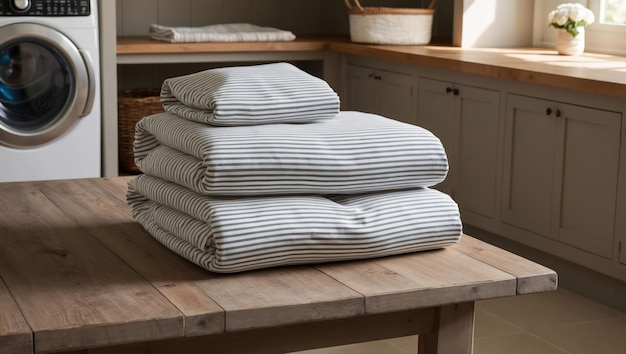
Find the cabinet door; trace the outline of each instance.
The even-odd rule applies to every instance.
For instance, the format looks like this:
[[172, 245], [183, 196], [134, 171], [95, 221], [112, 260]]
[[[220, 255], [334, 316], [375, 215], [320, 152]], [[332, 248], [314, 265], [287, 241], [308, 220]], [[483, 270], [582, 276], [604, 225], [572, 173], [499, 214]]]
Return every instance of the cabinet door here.
[[373, 77], [373, 71], [369, 68], [354, 66], [347, 66], [347, 109], [350, 110], [379, 114], [380, 108], [380, 96], [378, 93], [380, 86], [378, 82]]
[[557, 130], [554, 108], [551, 108], [551, 102], [517, 95], [508, 95], [505, 120], [504, 163], [502, 193], [501, 220], [507, 223], [546, 236], [550, 235], [550, 216], [553, 210], [552, 206]]
[[556, 119], [560, 121], [559, 129], [562, 139], [556, 177], [561, 183], [554, 196], [559, 203], [554, 205], [553, 215], [555, 215], [556, 229], [560, 241], [610, 259], [613, 255], [614, 235], [620, 142], [621, 114], [595, 109], [570, 105], [560, 105], [561, 117]]
[[455, 104], [456, 150], [454, 154], [453, 189], [453, 196], [462, 209], [468, 210], [491, 218], [495, 218], [497, 166], [498, 136], [500, 118], [500, 94], [496, 91], [464, 86], [459, 86]]
[[414, 81], [411, 75], [370, 68], [355, 66], [347, 66], [348, 109], [353, 110], [377, 114], [400, 121], [412, 124], [416, 124], [415, 115], [416, 102], [414, 98]]
[[412, 124], [416, 124], [416, 117], [415, 108], [417, 104], [414, 94], [414, 81], [411, 75], [376, 70], [374, 73], [374, 79], [379, 81], [380, 85], [380, 107], [379, 114], [393, 119]]
[[451, 85], [450, 83], [422, 78], [419, 80], [417, 118], [417, 124], [429, 130], [442, 141], [448, 157], [450, 168], [450, 172], [445, 180], [435, 188], [447, 194], [452, 194], [452, 181], [450, 177], [455, 164], [453, 153], [455, 144], [454, 131], [454, 104], [455, 100], [454, 95], [450, 93]]

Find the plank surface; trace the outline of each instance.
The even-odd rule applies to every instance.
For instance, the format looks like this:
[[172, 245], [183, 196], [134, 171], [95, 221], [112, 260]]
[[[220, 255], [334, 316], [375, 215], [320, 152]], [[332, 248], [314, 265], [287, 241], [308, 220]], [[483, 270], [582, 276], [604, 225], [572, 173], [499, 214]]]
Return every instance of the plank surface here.
[[19, 183], [0, 184], [0, 191], [3, 202], [0, 206], [0, 234], [4, 235], [0, 252], [0, 274], [34, 333], [34, 341], [37, 352], [48, 352], [181, 336], [183, 332], [182, 314], [147, 282], [78, 225], [31, 184]]
[[[425, 335], [420, 345], [432, 352], [440, 352], [449, 345], [464, 349], [472, 343], [466, 337], [471, 331], [471, 304], [475, 300], [550, 290], [556, 286], [556, 274], [551, 270], [467, 236], [458, 245], [445, 249], [367, 260], [274, 268], [233, 274], [217, 274], [209, 272], [180, 257], [153, 239], [131, 216], [125, 197], [129, 177], [0, 184], [0, 233], [3, 237], [0, 254], [0, 349], [9, 340], [19, 346], [9, 353], [35, 348], [37, 352], [71, 351], [82, 352], [82, 348], [112, 347], [111, 352], [166, 352], [183, 347], [200, 353], [209, 345], [235, 346], [243, 351], [254, 352], [254, 344], [232, 344], [242, 340], [269, 344], [264, 352], [299, 347], [298, 341], [265, 341], [263, 336], [284, 334], [303, 340], [302, 350], [329, 343], [340, 343], [343, 338], [326, 338], [345, 325], [367, 327], [362, 334], [355, 329], [345, 341], [357, 341], [384, 336], [411, 332], [410, 323], [420, 324], [413, 329]], [[321, 337], [312, 337], [303, 332], [327, 324], [335, 326]], [[373, 330], [376, 319], [384, 319], [394, 330]], [[461, 329], [464, 336], [450, 339], [450, 331], [438, 326]]]
[[150, 283], [184, 314], [185, 336], [205, 335], [224, 332], [224, 310], [206, 295], [198, 284], [209, 282], [214, 276], [177, 255], [154, 239], [132, 218], [130, 210], [124, 199], [126, 194], [128, 178], [56, 181], [37, 183], [37, 188], [62, 209], [66, 211], [74, 220]]
[[353, 43], [346, 41], [331, 41], [330, 46], [331, 51], [423, 66], [501, 79], [506, 79], [564, 89], [609, 96], [626, 98], [626, 75], [622, 75], [626, 67], [626, 58], [622, 56], [588, 53], [578, 56], [561, 56], [552, 48], [466, 48], [428, 45], [420, 46], [370, 45]]
[[317, 268], [365, 296], [366, 300], [366, 313], [378, 313], [464, 302], [495, 297], [516, 295], [516, 281], [515, 277], [470, 257], [450, 249], [437, 250], [370, 260], [321, 265]]
[[517, 278], [517, 294], [526, 294], [538, 292], [543, 292], [556, 290], [558, 281], [558, 277], [556, 272], [546, 267], [472, 237], [464, 235], [459, 243], [451, 248], [488, 264], [514, 276]]
[[20, 310], [6, 287], [4, 281], [0, 277], [0, 354], [28, 354], [33, 352], [32, 332], [26, 321], [22, 315]]
[[39, 190], [81, 225], [163, 293], [185, 316], [186, 336], [210, 334], [226, 331], [273, 326], [335, 318], [349, 317], [363, 314], [364, 303], [362, 296], [320, 272], [308, 267], [265, 270], [228, 275], [210, 273], [176, 255], [149, 236], [131, 217], [129, 208], [123, 198], [127, 185], [113, 180], [97, 180], [57, 181], [37, 184]]
[[226, 331], [249, 329], [358, 316], [364, 314], [364, 301], [361, 295], [326, 275], [308, 266], [299, 267], [298, 266], [253, 271], [216, 277], [200, 285], [207, 294], [226, 310]]
[[218, 42], [186, 43], [171, 43], [154, 40], [148, 37], [119, 37], [117, 43], [117, 55], [147, 54], [182, 53], [202, 53], [213, 52], [217, 53], [234, 52], [276, 52], [283, 51], [287, 52], [296, 51], [321, 51], [329, 49], [329, 40], [322, 38], [298, 38], [292, 41], [266, 42]]

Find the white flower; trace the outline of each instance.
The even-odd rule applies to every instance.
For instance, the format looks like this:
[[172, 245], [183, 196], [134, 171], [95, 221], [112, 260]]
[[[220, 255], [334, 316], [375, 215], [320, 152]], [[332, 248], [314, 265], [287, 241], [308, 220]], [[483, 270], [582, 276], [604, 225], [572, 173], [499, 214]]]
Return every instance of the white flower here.
[[569, 10], [568, 17], [571, 20], [575, 22], [578, 22], [582, 20], [584, 15], [584, 9], [581, 10], [579, 7], [574, 7]]
[[584, 27], [592, 24], [595, 20], [595, 16], [589, 9], [578, 3], [565, 3], [557, 6], [557, 8], [549, 13], [548, 17], [550, 25], [555, 28], [561, 28], [566, 30], [574, 37], [578, 36], [578, 31], [577, 27]]
[[566, 23], [568, 19], [568, 15], [567, 14], [557, 10], [550, 12], [550, 22], [556, 24], [560, 26], [564, 26]]

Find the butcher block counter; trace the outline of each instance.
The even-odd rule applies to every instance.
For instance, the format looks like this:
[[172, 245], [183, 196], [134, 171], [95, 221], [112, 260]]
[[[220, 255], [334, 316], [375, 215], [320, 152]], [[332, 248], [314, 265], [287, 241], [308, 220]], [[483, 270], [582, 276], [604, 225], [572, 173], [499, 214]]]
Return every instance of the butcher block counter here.
[[458, 244], [445, 249], [367, 260], [284, 267], [232, 274], [210, 273], [176, 255], [153, 239], [131, 216], [125, 200], [128, 177], [9, 183], [0, 184], [0, 353], [203, 353], [278, 353], [417, 334], [420, 353], [472, 353], [474, 301], [555, 290], [558, 276], [552, 270], [465, 235]]
[[286, 58], [285, 60], [299, 57], [295, 54], [329, 53], [340, 53], [418, 65], [440, 69], [501, 79], [506, 79], [590, 93], [626, 98], [626, 57], [613, 55], [588, 53], [578, 56], [559, 56], [554, 48], [463, 48], [440, 45], [412, 46], [369, 45], [354, 43], [343, 37], [304, 37], [288, 42], [192, 43], [168, 43], [154, 40], [147, 37], [120, 37], [117, 41], [117, 63], [183, 62], [190, 61], [217, 61], [226, 59], [256, 58], [261, 60]]

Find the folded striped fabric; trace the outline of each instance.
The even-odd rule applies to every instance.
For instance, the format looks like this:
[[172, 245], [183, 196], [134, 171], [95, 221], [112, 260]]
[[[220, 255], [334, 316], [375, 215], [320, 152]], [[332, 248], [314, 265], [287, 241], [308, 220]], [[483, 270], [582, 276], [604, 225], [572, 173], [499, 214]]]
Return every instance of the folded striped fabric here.
[[339, 97], [325, 81], [307, 73], [289, 63], [272, 63], [259, 65], [218, 68], [178, 77], [166, 79], [162, 85], [161, 98], [164, 110], [188, 119], [217, 126], [231, 126], [279, 123], [304, 123], [334, 118], [340, 110]]
[[433, 189], [422, 188], [357, 195], [331, 196], [308, 195], [229, 198], [203, 196], [182, 186], [147, 175], [141, 175], [130, 180], [127, 198], [134, 218], [154, 237], [167, 247], [195, 264], [214, 272], [227, 273], [283, 265], [370, 258], [445, 247], [458, 242], [463, 231], [457, 205], [449, 196]]
[[168, 112], [145, 117], [137, 124], [134, 145], [135, 163], [144, 173], [176, 183], [202, 194], [226, 196], [300, 194], [352, 194], [388, 190], [432, 186], [444, 180], [448, 170], [448, 161], [442, 142], [427, 129], [368, 113], [342, 111], [334, 119], [305, 124], [279, 124], [231, 127], [215, 127], [181, 118]]
[[149, 28], [149, 32], [152, 38], [157, 40], [175, 43], [188, 42], [251, 42], [274, 41], [291, 41], [295, 39], [295, 36], [292, 32], [270, 27], [264, 27], [246, 23], [233, 23], [229, 24], [220, 24], [198, 27], [174, 27], [152, 24]]

